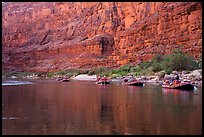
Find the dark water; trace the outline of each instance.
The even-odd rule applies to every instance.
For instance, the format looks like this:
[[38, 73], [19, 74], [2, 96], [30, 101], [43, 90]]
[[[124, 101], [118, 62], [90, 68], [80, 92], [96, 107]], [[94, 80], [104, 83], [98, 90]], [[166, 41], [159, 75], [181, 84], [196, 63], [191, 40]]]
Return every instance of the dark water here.
[[101, 85], [97, 85], [93, 82], [77, 81], [72, 81], [67, 83], [63, 83], [54, 81], [33, 81], [33, 83], [31, 84], [7, 86], [6, 85], [2, 86], [2, 134], [59, 134], [108, 134], [112, 135], [116, 134], [134, 134], [138, 135], [155, 134], [202, 134], [202, 92], [199, 88], [196, 96], [191, 92], [172, 90], [164, 90], [160, 87], [155, 88], [144, 86], [146, 87], [137, 87], [113, 84], [105, 86]]

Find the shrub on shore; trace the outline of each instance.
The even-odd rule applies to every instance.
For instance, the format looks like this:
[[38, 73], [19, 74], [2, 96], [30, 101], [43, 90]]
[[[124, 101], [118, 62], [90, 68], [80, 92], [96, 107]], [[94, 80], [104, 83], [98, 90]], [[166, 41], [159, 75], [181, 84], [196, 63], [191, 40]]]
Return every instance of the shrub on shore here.
[[162, 65], [161, 64], [164, 59], [164, 55], [162, 54], [157, 54], [157, 56], [156, 54], [154, 58], [153, 56], [153, 58], [150, 63], [150, 64], [152, 67], [153, 72], [157, 72], [162, 70]]
[[89, 70], [87, 74], [90, 75], [97, 75], [104, 76], [102, 75], [111, 76], [111, 74], [112, 70], [108, 68], [104, 67], [100, 67], [98, 68], [94, 68], [96, 69]]
[[136, 66], [130, 65], [126, 65], [121, 67], [117, 70], [113, 70], [112, 72], [113, 74], [117, 74], [123, 76], [129, 74], [127, 73], [132, 73], [136, 75], [137, 76], [146, 75], [150, 74], [164, 70], [165, 72], [165, 73], [169, 74], [173, 71], [180, 71], [184, 70], [189, 71], [196, 69], [202, 68], [202, 59], [201, 59], [198, 61], [197, 61], [190, 55], [185, 53], [180, 50], [174, 50], [171, 54], [165, 55], [161, 54], [157, 54], [153, 57], [151, 61], [147, 62], [143, 62]]
[[113, 70], [112, 69], [112, 74], [116, 74], [120, 76], [122, 76], [126, 75], [131, 72], [131, 70], [132, 66], [130, 65], [125, 65], [117, 69]]
[[194, 60], [192, 56], [183, 52], [180, 50], [175, 50], [171, 53], [173, 54], [165, 55], [164, 55], [163, 59], [160, 63], [161, 67], [161, 70], [165, 70], [166, 73], [170, 73], [174, 70], [176, 71], [180, 71], [184, 70], [189, 71], [196, 69], [200, 68], [199, 67], [199, 65], [196, 60]]

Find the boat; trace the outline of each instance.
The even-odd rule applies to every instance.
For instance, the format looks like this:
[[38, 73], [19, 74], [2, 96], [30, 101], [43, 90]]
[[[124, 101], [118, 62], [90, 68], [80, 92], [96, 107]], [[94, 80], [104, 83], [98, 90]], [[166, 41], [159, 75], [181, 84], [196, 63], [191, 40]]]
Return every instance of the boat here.
[[60, 77], [56, 79], [58, 81], [62, 81], [63, 78]]
[[144, 86], [144, 83], [138, 80], [135, 79], [129, 82], [127, 81], [129, 80], [124, 80], [122, 83], [122, 85], [126, 85], [137, 86]]
[[108, 81], [97, 81], [96, 84], [103, 85], [101, 84], [106, 85], [111, 83]]
[[71, 80], [68, 78], [64, 78], [60, 81], [65, 82], [69, 82]]
[[195, 86], [189, 82], [184, 82], [186, 81], [182, 82], [177, 80], [174, 80], [171, 84], [168, 80], [166, 81], [162, 84], [162, 88], [177, 89], [190, 90], [194, 90]]
[[101, 84], [105, 85], [110, 84], [110, 80], [105, 77], [101, 78], [96, 81], [96, 84], [103, 85]]

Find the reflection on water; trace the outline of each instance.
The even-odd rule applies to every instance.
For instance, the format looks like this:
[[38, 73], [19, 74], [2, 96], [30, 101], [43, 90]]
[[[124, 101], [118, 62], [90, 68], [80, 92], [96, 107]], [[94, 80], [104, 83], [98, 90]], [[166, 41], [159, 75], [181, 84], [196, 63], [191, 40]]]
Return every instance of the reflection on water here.
[[32, 84], [32, 82], [24, 81], [17, 81], [10, 80], [6, 81], [3, 81], [2, 84], [3, 86], [7, 85], [11, 85], [9, 86], [13, 85], [17, 85], [28, 84]]
[[202, 98], [201, 89], [198, 90], [199, 94], [195, 95], [190, 92], [181, 92], [174, 90], [172, 91], [164, 90], [160, 88], [138, 87], [112, 84], [107, 86], [101, 85], [97, 85], [93, 82], [73, 81], [66, 83], [56, 82], [36, 82], [37, 84], [13, 86], [2, 86], [2, 126], [3, 134], [86, 134], [137, 134], [135, 135], [142, 134], [142, 135], [149, 134], [201, 134], [202, 130]]

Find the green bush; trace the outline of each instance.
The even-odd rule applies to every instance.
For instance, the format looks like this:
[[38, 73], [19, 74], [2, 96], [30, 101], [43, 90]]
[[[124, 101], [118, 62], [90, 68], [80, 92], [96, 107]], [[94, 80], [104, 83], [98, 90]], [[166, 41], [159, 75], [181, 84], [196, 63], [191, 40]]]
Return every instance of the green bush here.
[[56, 75], [65, 76], [65, 75], [69, 77], [72, 77], [70, 76], [81, 74], [81, 71], [79, 70], [69, 69], [67, 70], [62, 70], [55, 73], [51, 73], [53, 72], [47, 74], [48, 77], [52, 77]]
[[47, 74], [44, 72], [40, 72], [36, 73], [37, 77], [43, 77]]
[[139, 66], [138, 66], [131, 68], [131, 72], [138, 72], [142, 70]]
[[172, 66], [171, 61], [172, 63], [171, 58], [170, 56], [165, 56], [164, 60], [161, 62], [162, 69], [165, 70], [166, 73], [168, 74], [172, 72], [173, 70], [172, 71]]
[[149, 62], [141, 62], [143, 63], [139, 64], [139, 68], [142, 69], [146, 69], [151, 66], [151, 63]]
[[118, 70], [112, 70], [112, 74], [118, 74]]
[[152, 59], [149, 64], [153, 67], [152, 68], [153, 72], [157, 72], [162, 70], [162, 66], [161, 63], [164, 59], [164, 55], [162, 54], [156, 54]]
[[116, 70], [112, 70], [111, 74], [117, 74], [121, 76], [127, 75], [127, 74], [131, 72], [131, 70], [132, 66], [130, 65], [125, 65]]
[[52, 73], [47, 73], [47, 77], [49, 77], [49, 78], [54, 76], [56, 74], [54, 73], [50, 72]]
[[152, 64], [152, 68], [153, 72], [157, 72], [162, 70], [162, 68], [161, 63], [157, 63], [159, 62]]
[[162, 54], [156, 54], [153, 58], [152, 57], [151, 64], [157, 63], [161, 63], [164, 59], [164, 55]]
[[116, 78], [121, 76], [118, 74], [113, 74], [115, 75], [111, 75], [111, 79]]
[[125, 65], [119, 68], [119, 72], [130, 72], [131, 68], [131, 66], [129, 65]]
[[168, 55], [165, 56], [163, 61], [161, 63], [162, 69], [165, 69], [163, 70], [170, 72], [168, 71], [177, 70], [175, 71], [190, 70], [197, 69], [199, 67], [198, 63], [194, 60], [192, 56], [189, 55], [184, 53], [180, 50], [174, 50], [172, 54]]
[[169, 74], [170, 73], [174, 70], [179, 71], [186, 70], [190, 70], [188, 71], [195, 69], [202, 68], [201, 62], [203, 61], [201, 60], [200, 59], [197, 63], [196, 59], [195, 61], [192, 56], [182, 52], [182, 51], [177, 49], [173, 51], [172, 54], [167, 55], [159, 54], [155, 55], [149, 63], [145, 62], [143, 62], [140, 66], [141, 69], [146, 69], [150, 67], [151, 65], [153, 73], [154, 72], [157, 72], [163, 70], [167, 73]]
[[89, 70], [87, 74], [90, 75], [96, 75], [105, 76], [103, 75], [110, 76], [112, 74], [112, 70], [108, 68], [104, 67], [100, 67], [95, 69]]
[[89, 72], [89, 70], [81, 70], [80, 69], [79, 74], [88, 74]]
[[94, 70], [91, 70], [86, 74], [90, 75], [94, 75], [95, 74]]

